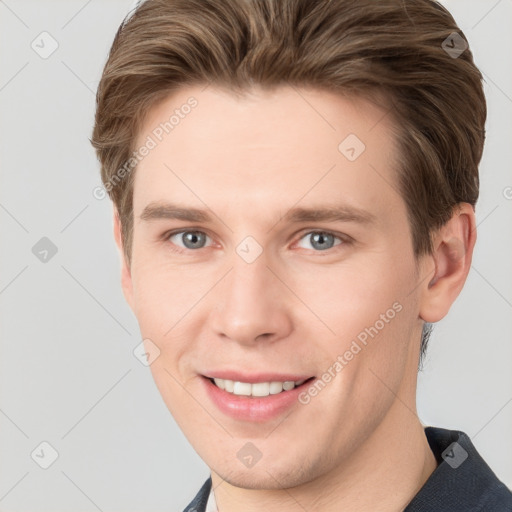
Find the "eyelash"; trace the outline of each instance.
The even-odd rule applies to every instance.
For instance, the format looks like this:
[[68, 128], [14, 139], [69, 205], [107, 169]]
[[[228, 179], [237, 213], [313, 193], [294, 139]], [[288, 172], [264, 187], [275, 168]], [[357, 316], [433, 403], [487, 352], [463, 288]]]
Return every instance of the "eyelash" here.
[[[313, 249], [310, 250], [316, 253], [321, 254], [331, 253], [335, 249], [353, 243], [353, 239], [347, 235], [338, 234], [334, 232], [325, 230], [312, 230], [304, 232], [299, 238], [299, 241], [308, 235], [311, 235], [317, 233], [331, 235], [338, 239], [341, 243], [323, 251], [316, 251]], [[169, 242], [170, 237], [174, 235], [190, 232], [194, 232], [204, 234], [211, 239], [212, 237], [205, 232], [197, 229], [189, 228], [166, 232], [160, 238], [165, 242]], [[197, 250], [178, 247], [170, 241], [170, 247], [172, 251], [181, 254], [183, 254], [189, 251], [195, 252], [208, 247], [203, 247]]]

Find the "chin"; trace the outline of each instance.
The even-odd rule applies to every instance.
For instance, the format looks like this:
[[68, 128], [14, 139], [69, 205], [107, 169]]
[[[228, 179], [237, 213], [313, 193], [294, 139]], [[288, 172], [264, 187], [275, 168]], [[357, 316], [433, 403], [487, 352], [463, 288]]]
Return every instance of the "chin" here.
[[240, 467], [219, 468], [219, 470], [212, 469], [218, 476], [231, 485], [239, 488], [257, 490], [277, 490], [287, 488], [293, 488], [305, 484], [319, 476], [321, 472], [317, 474], [309, 468], [306, 470], [304, 463], [290, 462], [287, 467], [265, 467], [261, 460], [262, 466], [245, 469], [240, 469]]
[[247, 470], [239, 473], [236, 471], [226, 475], [219, 474], [222, 478], [232, 486], [245, 489], [260, 490], [276, 490], [294, 487], [303, 483], [292, 474], [289, 473], [285, 475], [274, 474], [270, 471], [266, 472], [264, 469], [260, 469], [256, 474], [254, 469], [251, 470]]

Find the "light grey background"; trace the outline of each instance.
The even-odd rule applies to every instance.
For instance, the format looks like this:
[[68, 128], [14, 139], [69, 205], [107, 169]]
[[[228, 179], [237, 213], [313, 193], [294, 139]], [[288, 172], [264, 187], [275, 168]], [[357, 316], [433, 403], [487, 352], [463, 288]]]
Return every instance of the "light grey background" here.
[[[112, 236], [111, 206], [108, 199], [96, 200], [91, 191], [100, 184], [99, 167], [89, 140], [93, 123], [95, 92], [110, 45], [121, 20], [134, 4], [132, 0], [0, 1], [0, 147], [1, 169], [0, 206], [1, 245], [0, 262], [0, 435], [0, 512], [181, 511], [210, 473], [175, 424], [158, 393], [149, 371], [131, 353], [141, 340], [136, 321], [125, 302], [120, 288], [118, 256]], [[512, 99], [511, 36], [512, 0], [444, 0], [468, 38], [477, 63], [485, 75], [489, 112], [486, 147], [481, 168], [481, 198], [477, 206], [478, 239], [473, 266], [465, 288], [448, 317], [435, 327], [424, 369], [419, 378], [419, 414], [425, 424], [464, 430], [500, 478], [512, 488], [512, 228], [512, 178], [511, 167]], [[59, 251], [44, 264], [31, 251], [42, 236], [50, 239]], [[32, 41], [45, 37], [46, 51], [52, 42], [42, 32], [47, 31], [59, 46], [46, 60], [31, 48]], [[58, 453], [58, 459], [46, 470], [37, 465], [49, 460], [50, 450], [39, 445], [46, 440]]]

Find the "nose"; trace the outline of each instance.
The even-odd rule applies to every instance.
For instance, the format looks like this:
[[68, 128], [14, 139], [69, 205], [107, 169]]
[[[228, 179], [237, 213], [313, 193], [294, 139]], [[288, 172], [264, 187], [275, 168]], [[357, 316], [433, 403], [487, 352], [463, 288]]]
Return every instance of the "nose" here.
[[243, 345], [253, 345], [262, 341], [273, 342], [288, 336], [293, 328], [293, 324], [291, 311], [292, 299], [291, 294], [277, 277], [275, 270], [268, 267], [266, 259], [262, 254], [255, 262], [249, 263], [235, 255], [232, 269], [222, 282], [217, 297], [217, 303], [212, 312], [211, 323], [216, 335]]

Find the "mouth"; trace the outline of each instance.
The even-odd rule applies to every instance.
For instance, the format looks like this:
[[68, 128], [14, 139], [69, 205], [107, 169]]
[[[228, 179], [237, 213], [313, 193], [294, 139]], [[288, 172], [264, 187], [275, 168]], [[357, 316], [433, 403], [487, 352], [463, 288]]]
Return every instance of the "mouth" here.
[[289, 414], [289, 410], [299, 404], [299, 397], [304, 390], [315, 377], [307, 377], [303, 375], [262, 374], [250, 376], [236, 372], [221, 372], [214, 375], [201, 375], [201, 379], [204, 384], [204, 390], [211, 401], [222, 413], [238, 421], [254, 423], [263, 423]]
[[248, 382], [219, 378], [205, 377], [218, 388], [232, 395], [249, 398], [264, 398], [273, 395], [282, 394], [304, 385], [316, 377], [313, 376], [305, 379], [293, 380], [272, 380], [260, 382]]
[[250, 375], [232, 371], [211, 373], [207, 375], [201, 375], [201, 379], [204, 385], [204, 391], [214, 405], [224, 414], [238, 421], [255, 423], [262, 423], [290, 413], [288, 411], [299, 404], [299, 397], [304, 390], [315, 377], [309, 377], [302, 375], [264, 374]]

